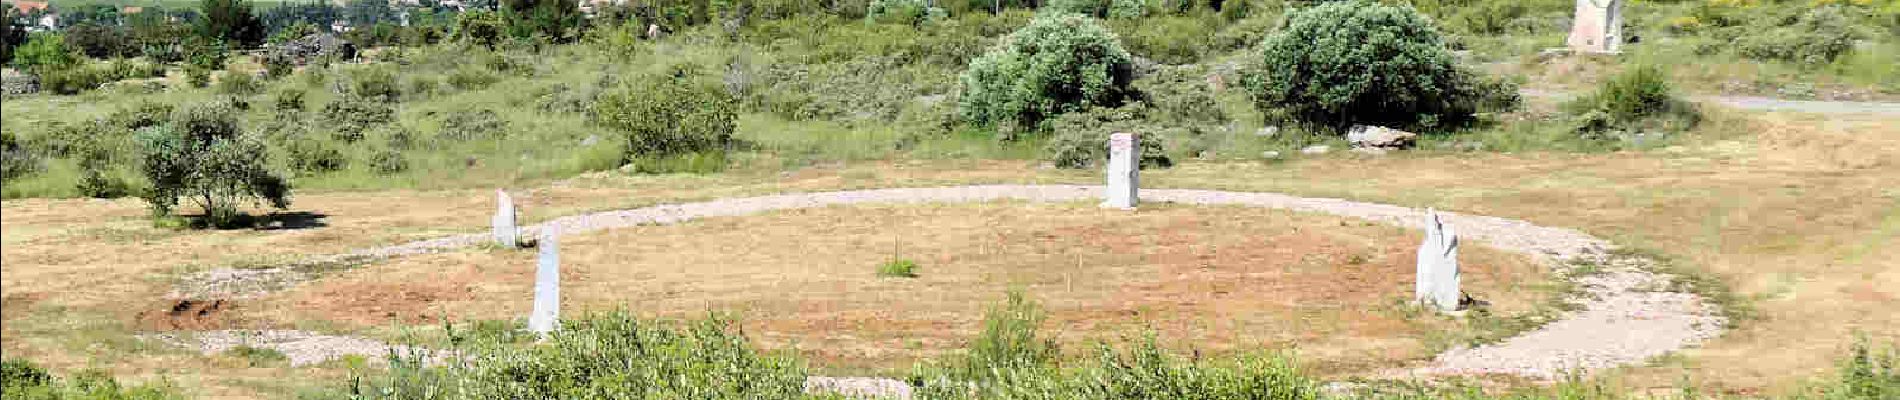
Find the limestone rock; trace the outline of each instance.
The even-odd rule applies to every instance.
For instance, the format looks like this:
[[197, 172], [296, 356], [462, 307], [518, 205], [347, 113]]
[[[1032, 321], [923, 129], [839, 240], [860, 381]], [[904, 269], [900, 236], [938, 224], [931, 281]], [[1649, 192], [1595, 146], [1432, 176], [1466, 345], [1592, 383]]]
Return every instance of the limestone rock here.
[[1578, 53], [1612, 54], [1620, 52], [1623, 39], [1622, 0], [1576, 0], [1575, 16], [1571, 32], [1567, 40], [1568, 47]]
[[1280, 128], [1276, 126], [1267, 126], [1261, 128], [1255, 132], [1255, 136], [1269, 138], [1277, 136], [1280, 130]]
[[1138, 145], [1139, 135], [1132, 133], [1112, 133], [1109, 142], [1109, 161], [1107, 167], [1107, 186], [1104, 200], [1100, 207], [1133, 210], [1137, 204], [1137, 199], [1140, 150]]
[[1383, 127], [1362, 125], [1355, 125], [1348, 131], [1347, 138], [1353, 148], [1371, 148], [1387, 150], [1396, 150], [1409, 149], [1416, 145], [1417, 134]]
[[1312, 146], [1308, 146], [1301, 149], [1301, 153], [1307, 155], [1321, 155], [1329, 153], [1331, 151], [1331, 147], [1326, 145], [1316, 145]]
[[1457, 255], [1459, 245], [1456, 234], [1452, 227], [1445, 225], [1434, 211], [1428, 211], [1426, 226], [1426, 237], [1418, 251], [1416, 269], [1415, 300], [1444, 312], [1457, 311], [1461, 305], [1460, 274]]
[[520, 247], [517, 223], [517, 212], [511, 197], [503, 190], [497, 189], [497, 209], [491, 220], [493, 238], [498, 245], [509, 248]]
[[558, 225], [546, 224], [537, 243], [539, 252], [538, 256], [532, 309], [528, 324], [528, 330], [544, 336], [558, 329], [560, 290], [559, 256], [558, 239], [560, 232]]

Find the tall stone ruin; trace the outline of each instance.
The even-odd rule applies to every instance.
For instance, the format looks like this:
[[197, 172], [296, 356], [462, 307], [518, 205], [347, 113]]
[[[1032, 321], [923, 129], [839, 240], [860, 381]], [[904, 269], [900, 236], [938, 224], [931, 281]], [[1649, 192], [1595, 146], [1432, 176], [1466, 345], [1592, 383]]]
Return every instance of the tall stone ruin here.
[[1457, 311], [1463, 296], [1460, 287], [1460, 275], [1457, 255], [1459, 246], [1456, 234], [1452, 227], [1444, 224], [1434, 210], [1428, 212], [1426, 227], [1426, 238], [1419, 248], [1416, 271], [1415, 300], [1444, 312]]
[[1100, 207], [1128, 210], [1133, 210], [1137, 204], [1139, 164], [1140, 158], [1137, 133], [1112, 133], [1109, 142], [1109, 161], [1107, 165], [1107, 182], [1105, 199]]
[[493, 236], [497, 244], [509, 248], [514, 248], [520, 245], [518, 236], [516, 210], [511, 198], [504, 190], [497, 189], [497, 210], [491, 220]]
[[1572, 30], [1567, 41], [1569, 48], [1576, 53], [1614, 54], [1620, 52], [1623, 39], [1621, 11], [1623, 7], [1623, 0], [1576, 0], [1576, 10]]
[[545, 223], [536, 244], [539, 250], [535, 278], [533, 305], [527, 329], [544, 337], [558, 328], [560, 293], [559, 252], [558, 246], [559, 226]]

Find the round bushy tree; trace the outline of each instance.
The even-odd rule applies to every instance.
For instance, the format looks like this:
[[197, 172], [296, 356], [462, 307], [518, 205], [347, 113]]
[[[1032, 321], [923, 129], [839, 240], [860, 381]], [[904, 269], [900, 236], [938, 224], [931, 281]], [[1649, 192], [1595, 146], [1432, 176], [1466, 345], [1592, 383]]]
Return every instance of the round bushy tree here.
[[1299, 122], [1326, 128], [1343, 128], [1357, 123], [1425, 130], [1469, 122], [1481, 106], [1508, 106], [1516, 103], [1515, 89], [1506, 83], [1487, 80], [1455, 65], [1455, 60], [1433, 23], [1410, 7], [1384, 5], [1366, 1], [1330, 2], [1291, 12], [1286, 28], [1263, 39], [1263, 63], [1247, 78], [1247, 84], [1262, 109], [1278, 109]]
[[243, 219], [237, 207], [244, 199], [253, 199], [281, 209], [289, 205], [289, 183], [268, 169], [263, 154], [267, 153], [261, 138], [240, 131], [236, 121], [238, 111], [228, 104], [215, 102], [177, 110], [169, 123], [141, 129], [138, 135], [142, 157], [141, 171], [151, 184], [144, 196], [156, 215], [169, 215], [182, 197], [204, 209], [205, 222], [216, 227], [231, 227], [239, 225]]
[[731, 136], [736, 128], [736, 101], [724, 88], [700, 80], [690, 71], [682, 69], [668, 76], [637, 80], [629, 85], [603, 94], [594, 106], [593, 117], [598, 124], [624, 132], [627, 136], [628, 149], [632, 157], [670, 156], [703, 152], [723, 152], [731, 143]]
[[1113, 107], [1121, 105], [1132, 93], [1132, 57], [1121, 45], [1114, 34], [1087, 16], [1069, 13], [1057, 13], [1038, 17], [1027, 26], [1011, 34], [987, 53], [972, 61], [961, 77], [961, 113], [967, 120], [980, 124], [1010, 123], [1023, 127], [1036, 127], [1043, 121], [1058, 115], [1098, 106]]

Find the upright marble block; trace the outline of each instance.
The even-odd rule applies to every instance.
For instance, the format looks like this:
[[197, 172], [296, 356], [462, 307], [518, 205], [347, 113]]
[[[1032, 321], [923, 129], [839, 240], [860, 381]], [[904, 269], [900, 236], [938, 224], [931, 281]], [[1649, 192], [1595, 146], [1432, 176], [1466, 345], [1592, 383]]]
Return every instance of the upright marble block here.
[[560, 233], [558, 225], [546, 224], [537, 242], [539, 251], [534, 292], [533, 308], [528, 323], [529, 331], [544, 335], [558, 329], [560, 285], [558, 237]]
[[519, 247], [519, 241], [516, 220], [516, 211], [511, 198], [505, 191], [497, 189], [497, 209], [491, 221], [494, 238], [497, 244], [510, 248]]
[[1442, 311], [1457, 311], [1461, 298], [1459, 268], [1457, 260], [1458, 240], [1452, 227], [1444, 225], [1435, 211], [1428, 211], [1428, 220], [1426, 226], [1426, 237], [1418, 251], [1415, 293], [1415, 299], [1422, 303], [1433, 306]]
[[1576, 0], [1575, 19], [1567, 43], [1570, 49], [1578, 53], [1618, 53], [1623, 42], [1621, 13], [1623, 0]]
[[1100, 207], [1133, 210], [1137, 204], [1138, 179], [1140, 158], [1137, 133], [1113, 133], [1109, 141], [1109, 161], [1107, 167], [1107, 184], [1104, 203]]

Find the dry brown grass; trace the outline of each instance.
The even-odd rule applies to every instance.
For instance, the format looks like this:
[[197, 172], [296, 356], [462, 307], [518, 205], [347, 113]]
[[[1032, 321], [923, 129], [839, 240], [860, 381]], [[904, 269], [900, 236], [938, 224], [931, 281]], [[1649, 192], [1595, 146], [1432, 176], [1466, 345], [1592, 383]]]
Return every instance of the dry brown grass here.
[[[1720, 393], [1775, 393], [1827, 371], [1855, 332], [1900, 342], [1900, 337], [1900, 231], [1900, 121], [1875, 117], [1760, 115], [1710, 125], [1700, 141], [1661, 151], [1602, 154], [1450, 154], [1425, 152], [1376, 158], [1341, 156], [1281, 163], [1193, 163], [1143, 176], [1149, 186], [1271, 191], [1421, 206], [1529, 220], [1543, 225], [1572, 227], [1657, 252], [1685, 268], [1723, 278], [1756, 314], [1708, 346], [1622, 373], [1631, 390], [1671, 386], [1685, 375]], [[481, 229], [490, 208], [488, 190], [299, 194], [295, 210], [327, 214], [328, 228], [291, 231], [177, 232], [151, 228], [136, 201], [29, 200], [0, 203], [4, 306], [0, 350], [67, 369], [94, 366], [137, 377], [169, 376], [201, 395], [274, 398], [281, 381], [335, 375], [337, 370], [226, 369], [203, 357], [138, 346], [128, 339], [131, 320], [152, 306], [179, 273], [198, 267], [251, 263]], [[924, 186], [974, 182], [1096, 182], [1094, 173], [1051, 171], [1012, 161], [931, 161], [819, 166], [785, 174], [583, 178], [522, 192], [529, 219], [666, 202], [777, 192], [889, 186]], [[517, 309], [528, 274], [510, 266], [525, 265], [528, 255], [466, 252], [400, 261], [366, 270], [419, 282], [439, 282], [395, 298], [446, 305], [439, 308], [369, 310], [369, 316], [339, 318], [344, 326], [442, 311]], [[830, 288], [828, 328], [875, 320], [876, 314], [849, 314], [850, 306], [874, 298], [958, 275], [920, 250], [923, 278], [916, 281], [870, 281], [876, 260], [830, 266], [864, 279], [861, 293]], [[694, 275], [622, 274], [603, 267], [573, 282], [613, 275], [680, 280], [720, 273], [684, 263], [671, 267]], [[1163, 276], [1135, 274], [1149, 283], [1112, 292], [1121, 297], [1193, 288], [1190, 278], [1171, 290]], [[1274, 327], [1223, 341], [1263, 344], [1294, 327]], [[748, 280], [736, 278], [671, 285], [695, 293]], [[878, 257], [889, 243], [873, 231], [858, 257]], [[633, 309], [705, 310], [707, 305], [654, 302]], [[240, 304], [238, 309], [277, 319], [269, 304]], [[576, 239], [568, 247], [575, 263], [583, 263], [588, 242]], [[614, 288], [570, 292], [577, 299], [604, 299]], [[687, 231], [694, 226], [609, 232], [592, 240], [653, 230]], [[1067, 304], [1066, 291], [1045, 291], [1053, 308]], [[1029, 277], [999, 276], [984, 282], [1039, 282]], [[652, 246], [648, 240], [613, 243], [615, 247]], [[321, 305], [346, 300], [304, 294]], [[996, 287], [971, 297], [993, 302]], [[299, 326], [322, 328], [320, 321], [286, 321]], [[733, 296], [732, 304], [771, 300]], [[1335, 314], [1317, 319], [1349, 320], [1360, 316]], [[1150, 313], [1157, 316], [1200, 323], [1186, 316]], [[1331, 332], [1351, 332], [1355, 325], [1342, 323]], [[474, 261], [495, 259], [513, 261], [485, 266]], [[348, 274], [307, 290], [354, 278]], [[666, 298], [651, 291], [626, 294]]]
[[[1445, 322], [1413, 322], [1393, 307], [1409, 294], [1416, 233], [1348, 219], [1239, 208], [1160, 207], [1133, 214], [1103, 211], [1088, 206], [1004, 204], [830, 208], [608, 231], [563, 239], [563, 294], [567, 308], [600, 310], [624, 307], [649, 316], [690, 317], [717, 310], [738, 312], [750, 333], [771, 348], [796, 348], [824, 369], [903, 371], [917, 361], [960, 347], [977, 331], [984, 309], [1015, 288], [1041, 300], [1050, 311], [1053, 328], [1079, 351], [1086, 340], [1114, 340], [1152, 329], [1165, 341], [1211, 353], [1268, 348], [1297, 348], [1309, 363], [1327, 370], [1365, 370], [1426, 357], [1425, 330], [1447, 328]], [[348, 329], [371, 329], [391, 321], [428, 322], [440, 316], [481, 319], [513, 319], [525, 315], [532, 284], [533, 252], [500, 250], [423, 256], [356, 271], [266, 299], [263, 314], [285, 321], [316, 320], [344, 322]], [[1499, 314], [1524, 313], [1541, 295], [1542, 273], [1525, 258], [1475, 246], [1466, 252], [1468, 290], [1500, 303]], [[877, 278], [874, 267], [897, 256], [922, 265], [919, 279]]]

